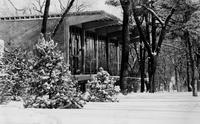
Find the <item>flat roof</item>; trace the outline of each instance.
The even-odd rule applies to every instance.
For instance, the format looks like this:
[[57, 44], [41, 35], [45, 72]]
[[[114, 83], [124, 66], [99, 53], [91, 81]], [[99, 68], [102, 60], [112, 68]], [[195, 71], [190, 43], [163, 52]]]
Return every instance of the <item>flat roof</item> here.
[[[121, 21], [120, 19], [115, 16], [111, 14], [107, 13], [106, 12], [101, 10], [102, 11], [92, 11], [76, 12], [70, 12], [66, 15], [69, 16], [77, 16], [92, 15], [103, 15], [108, 17], [109, 18], [113, 18], [111, 19]], [[19, 20], [27, 20], [42, 19], [43, 17], [43, 15], [24, 15], [20, 16], [4, 16], [0, 17], [0, 20], [4, 21]], [[58, 13], [60, 14], [56, 13], [58, 14], [49, 14], [49, 19], [60, 18], [61, 18], [62, 14]]]
[[[99, 34], [104, 36], [107, 35], [112, 35], [112, 37], [117, 37], [121, 37], [121, 33], [118, 32], [121, 31], [122, 31], [122, 21], [118, 18], [115, 16], [104, 11], [85, 11], [83, 12], [69, 12], [65, 18], [69, 23], [69, 25], [73, 26], [77, 26], [82, 28], [86, 30], [86, 31], [90, 31], [95, 32]], [[10, 16], [0, 17], [0, 21], [8, 22], [25, 21], [43, 20], [43, 15], [25, 15], [21, 16]], [[61, 18], [62, 14], [50, 14], [48, 19], [51, 20], [56, 20]], [[114, 33], [114, 36], [113, 35]]]

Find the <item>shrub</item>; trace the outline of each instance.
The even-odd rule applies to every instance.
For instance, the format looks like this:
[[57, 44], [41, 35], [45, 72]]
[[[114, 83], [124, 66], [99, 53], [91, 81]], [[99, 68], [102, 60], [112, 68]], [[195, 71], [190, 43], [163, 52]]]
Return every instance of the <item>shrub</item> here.
[[4, 56], [3, 61], [5, 67], [4, 69], [4, 73], [8, 76], [5, 76], [9, 82], [10, 90], [9, 92], [12, 97], [13, 100], [17, 100], [18, 97], [24, 95], [26, 91], [25, 91], [28, 86], [28, 84], [29, 80], [28, 80], [31, 75], [31, 71], [30, 67], [32, 63], [28, 61], [27, 52], [19, 48], [15, 48], [17, 49], [14, 49], [9, 52], [5, 52]]
[[45, 108], [82, 108], [84, 104], [84, 102], [81, 98], [81, 94], [77, 89], [77, 83], [76, 81], [72, 79], [71, 74], [68, 68], [65, 64], [64, 59], [60, 51], [56, 49], [56, 45], [53, 40], [47, 41], [45, 41], [43, 37], [42, 37], [36, 46], [35, 51], [36, 56], [33, 62], [32, 70], [29, 84], [29, 88], [27, 90], [28, 95], [27, 96], [24, 100], [25, 102], [24, 106], [26, 107]]
[[116, 96], [120, 91], [119, 86], [114, 86], [114, 84], [116, 81], [112, 78], [110, 76], [106, 71], [101, 72], [97, 73], [96, 77], [93, 77], [95, 78], [91, 81], [88, 81], [88, 91], [90, 95], [89, 96], [89, 101], [94, 102], [116, 102], [119, 100], [116, 97]]
[[[19, 97], [18, 96], [22, 97], [24, 103], [24, 107], [45, 108], [82, 108], [85, 102], [82, 100], [81, 93], [77, 89], [77, 81], [73, 80], [70, 72], [68, 68], [65, 64], [64, 59], [61, 52], [56, 49], [56, 45], [53, 40], [46, 41], [43, 37], [41, 37], [35, 47], [34, 52], [27, 52], [20, 49], [15, 49], [10, 52], [6, 53], [3, 61], [5, 69], [6, 76], [0, 81], [0, 84], [6, 88], [3, 89], [10, 89], [8, 90], [4, 90], [4, 94], [8, 94], [15, 99]], [[2, 98], [2, 100], [6, 97]]]
[[1, 93], [0, 91], [2, 101], [6, 102], [6, 101], [11, 99], [14, 100], [20, 100], [18, 96], [22, 96], [25, 92], [26, 86], [27, 88], [27, 83], [25, 80], [26, 78], [25, 77], [29, 74], [27, 70], [28, 64], [26, 60], [26, 52], [23, 51], [19, 48], [15, 49], [14, 48], [11, 52], [5, 51], [3, 58], [1, 58], [1, 64], [0, 81]]

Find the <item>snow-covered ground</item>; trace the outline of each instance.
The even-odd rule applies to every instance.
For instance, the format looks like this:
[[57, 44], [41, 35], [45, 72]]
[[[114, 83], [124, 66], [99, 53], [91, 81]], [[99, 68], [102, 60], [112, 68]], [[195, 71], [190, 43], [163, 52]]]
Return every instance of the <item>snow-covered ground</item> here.
[[89, 103], [82, 109], [23, 109], [21, 102], [13, 102], [6, 105], [0, 105], [0, 124], [200, 124], [200, 97], [192, 97], [190, 93], [160, 93], [150, 94], [146, 93], [140, 94], [130, 94], [126, 96], [119, 95], [120, 103]]

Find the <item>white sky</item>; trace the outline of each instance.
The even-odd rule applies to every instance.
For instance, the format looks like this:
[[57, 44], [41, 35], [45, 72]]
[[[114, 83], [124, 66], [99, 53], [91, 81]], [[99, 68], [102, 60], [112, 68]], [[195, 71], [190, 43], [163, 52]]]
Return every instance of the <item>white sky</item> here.
[[[80, 2], [84, 2], [88, 4], [89, 6], [87, 10], [103, 10], [118, 17], [121, 17], [122, 13], [121, 15], [121, 9], [119, 6], [118, 8], [106, 5], [105, 6], [105, 1], [107, 0], [77, 0]], [[8, 1], [9, 0], [0, 0], [0, 16], [11, 16], [15, 15], [15, 12], [13, 7], [12, 6]], [[31, 2], [35, 0], [11, 0], [15, 5], [18, 9], [20, 9], [25, 8], [23, 7], [30, 8], [31, 6]], [[59, 8], [57, 0], [51, 0], [51, 4], [50, 11], [51, 13], [55, 13], [59, 11], [58, 10], [57, 8]], [[66, 1], [68, 0], [64, 0], [62, 1]]]
[[121, 8], [119, 7], [115, 8], [117, 7], [113, 7], [111, 6], [105, 5], [105, 0], [86, 0], [91, 2], [92, 1], [93, 1], [91, 5], [92, 5], [91, 8], [93, 10], [104, 10], [109, 13], [110, 13], [119, 17], [122, 15], [121, 12]]

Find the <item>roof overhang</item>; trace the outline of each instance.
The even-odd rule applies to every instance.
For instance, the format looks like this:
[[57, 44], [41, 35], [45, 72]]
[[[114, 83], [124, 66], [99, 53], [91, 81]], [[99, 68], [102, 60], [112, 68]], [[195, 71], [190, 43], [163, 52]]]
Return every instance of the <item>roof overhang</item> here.
[[[117, 39], [121, 39], [122, 35], [122, 22], [120, 19], [113, 15], [109, 14], [104, 11], [87, 11], [83, 12], [74, 12], [68, 13], [66, 17], [65, 16], [65, 21], [67, 21], [70, 26], [75, 26], [83, 28], [84, 30], [94, 32], [100, 35], [105, 36], [109, 36], [110, 38]], [[41, 20], [43, 19], [43, 15], [29, 15], [25, 16], [21, 16], [5, 17], [0, 17], [0, 21], [13, 21], [32, 20]], [[60, 19], [62, 15], [60, 14], [51, 14], [48, 19], [51, 20], [58, 20]], [[134, 30], [135, 30], [135, 26], [131, 26]], [[133, 32], [131, 31], [132, 34], [130, 35], [133, 35]], [[134, 35], [133, 37], [135, 37]]]

